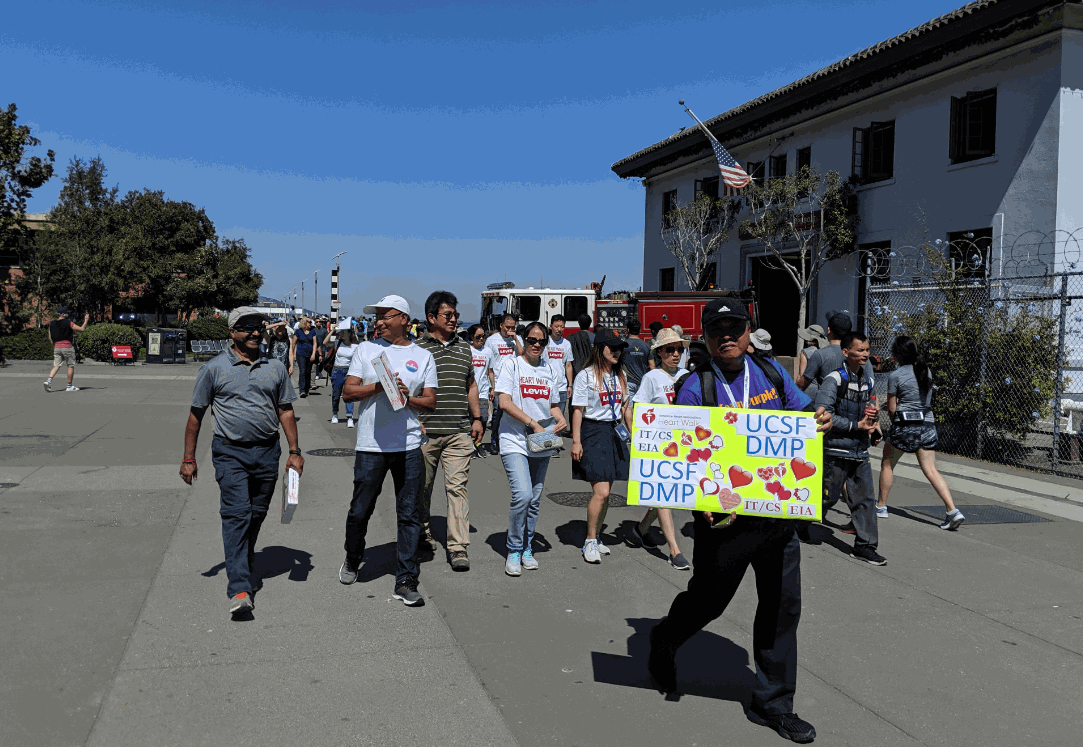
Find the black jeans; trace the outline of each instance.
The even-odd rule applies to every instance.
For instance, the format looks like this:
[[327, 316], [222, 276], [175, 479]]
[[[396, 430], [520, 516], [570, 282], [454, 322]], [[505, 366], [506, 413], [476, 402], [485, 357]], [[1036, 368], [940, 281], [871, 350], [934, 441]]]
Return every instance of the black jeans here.
[[309, 357], [311, 350], [308, 355], [302, 355], [299, 350], [296, 360], [298, 367], [298, 394], [308, 394], [311, 387], [312, 370], [314, 363]]
[[276, 484], [281, 450], [278, 437], [264, 444], [238, 444], [214, 435], [211, 448], [215, 477], [220, 487], [220, 510], [227, 582], [227, 596], [231, 597], [242, 591], [253, 592], [255, 586], [252, 566], [256, 542], [262, 524], [266, 517]]
[[419, 567], [416, 557], [421, 528], [420, 511], [420, 495], [424, 480], [425, 468], [421, 448], [400, 452], [371, 452], [359, 451], [355, 453], [353, 497], [347, 518], [345, 545], [346, 559], [356, 568], [362, 561], [366, 547], [367, 528], [387, 473], [391, 472], [396, 494], [397, 533], [396, 550], [397, 565], [396, 586], [419, 579]]
[[825, 457], [823, 513], [825, 517], [828, 509], [836, 504], [842, 495], [844, 485], [846, 486], [845, 499], [851, 513], [851, 518], [855, 531], [855, 548], [866, 547], [875, 550], [878, 545], [878, 528], [875, 510], [875, 497], [870, 463], [868, 459], [854, 459]]
[[687, 589], [674, 599], [667, 617], [655, 628], [658, 645], [673, 653], [697, 632], [724, 612], [739, 586], [747, 568], [751, 565], [756, 575], [758, 603], [753, 630], [753, 649], [757, 682], [752, 693], [752, 705], [764, 714], [792, 713], [797, 671], [797, 646], [796, 633], [801, 613], [800, 546], [791, 521], [739, 516], [730, 528], [712, 529], [698, 511], [694, 518], [694, 572]]

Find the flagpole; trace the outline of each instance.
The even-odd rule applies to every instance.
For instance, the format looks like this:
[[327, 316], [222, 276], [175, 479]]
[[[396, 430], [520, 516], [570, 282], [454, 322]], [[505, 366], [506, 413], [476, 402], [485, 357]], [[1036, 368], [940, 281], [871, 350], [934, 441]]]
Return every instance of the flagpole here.
[[717, 140], [702, 121], [691, 111], [689, 107], [685, 106], [683, 99], [679, 99], [679, 104], [683, 106], [685, 111], [696, 121], [710, 140]]

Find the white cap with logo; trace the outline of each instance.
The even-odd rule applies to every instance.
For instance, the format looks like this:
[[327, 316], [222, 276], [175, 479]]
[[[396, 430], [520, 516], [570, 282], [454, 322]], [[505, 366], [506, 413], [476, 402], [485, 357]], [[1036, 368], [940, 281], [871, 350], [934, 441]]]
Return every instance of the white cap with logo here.
[[408, 303], [403, 297], [396, 295], [389, 295], [384, 297], [379, 301], [374, 304], [363, 307], [363, 313], [368, 314], [374, 314], [378, 308], [389, 309], [393, 309], [401, 312], [410, 315], [410, 308]]

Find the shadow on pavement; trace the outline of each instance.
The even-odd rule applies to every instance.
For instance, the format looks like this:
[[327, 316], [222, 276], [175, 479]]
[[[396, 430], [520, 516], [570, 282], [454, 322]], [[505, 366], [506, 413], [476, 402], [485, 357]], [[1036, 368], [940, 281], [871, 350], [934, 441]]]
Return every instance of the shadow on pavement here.
[[[745, 650], [731, 641], [714, 633], [700, 631], [679, 650], [676, 657], [678, 689], [679, 694], [745, 703], [750, 700], [750, 692], [755, 683], [755, 674], [749, 668], [749, 657]], [[595, 652], [591, 654], [595, 682], [653, 690], [646, 666], [649, 649], [648, 631], [660, 620], [645, 618], [630, 618], [626, 620], [634, 631], [627, 641], [628, 656]]]
[[[486, 544], [491, 547], [499, 557], [504, 558], [507, 556], [507, 532], [497, 532], [490, 535], [486, 540]], [[552, 550], [552, 544], [544, 534], [536, 532], [534, 536], [533, 547], [534, 554], [540, 554], [548, 552]]]
[[390, 542], [374, 547], [370, 547], [365, 550], [362, 564], [359, 570], [357, 581], [362, 582], [372, 581], [388, 575], [395, 576], [396, 570], [396, 542]]
[[255, 554], [255, 566], [262, 578], [267, 579], [287, 574], [290, 581], [303, 582], [307, 580], [310, 572], [314, 569], [310, 553], [283, 546], [266, 546]]

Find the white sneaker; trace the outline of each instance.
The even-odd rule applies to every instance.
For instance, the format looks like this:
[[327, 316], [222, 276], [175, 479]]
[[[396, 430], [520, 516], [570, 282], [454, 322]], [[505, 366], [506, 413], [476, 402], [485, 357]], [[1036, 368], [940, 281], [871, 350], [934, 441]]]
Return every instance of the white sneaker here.
[[965, 516], [957, 508], [956, 511], [952, 513], [946, 513], [944, 521], [940, 526], [941, 529], [955, 531], [965, 520]]
[[79, 391], [79, 388], [72, 385], [70, 385], [66, 387], [65, 391], [68, 392], [75, 392]]
[[47, 392], [52, 392], [51, 385], [51, 380], [47, 380], [43, 382], [44, 390]]
[[509, 552], [506, 560], [505, 573], [510, 576], [520, 576], [522, 572], [521, 553], [517, 552]]
[[354, 428], [355, 426], [354, 420], [352, 417], [347, 419], [347, 427], [350, 428]]
[[339, 418], [335, 415], [333, 415], [330, 421], [333, 425], [339, 423]]
[[584, 560], [589, 563], [596, 564], [600, 563], [601, 557], [598, 548], [598, 541], [595, 539], [587, 539], [582, 549], [582, 552]]
[[535, 558], [531, 550], [527, 549], [522, 553], [521, 560], [521, 564], [524, 569], [531, 570], [535, 570], [539, 568], [539, 563]]
[[597, 542], [597, 548], [600, 555], [610, 555], [611, 553], [610, 549], [604, 545], [600, 539]]
[[880, 520], [889, 518], [888, 508], [885, 506], [876, 506], [876, 515], [878, 520]]

